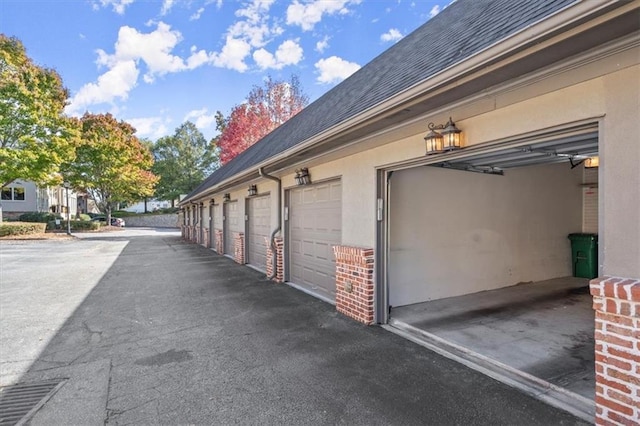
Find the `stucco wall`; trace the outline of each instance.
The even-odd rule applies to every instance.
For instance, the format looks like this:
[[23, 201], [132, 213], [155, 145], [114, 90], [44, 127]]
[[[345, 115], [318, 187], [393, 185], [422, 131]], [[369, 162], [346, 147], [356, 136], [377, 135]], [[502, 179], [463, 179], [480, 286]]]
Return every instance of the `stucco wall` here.
[[124, 218], [126, 227], [169, 227], [171, 228], [178, 227], [178, 214], [165, 214], [163, 215], [152, 215], [130, 216]]
[[[340, 177], [343, 187], [342, 244], [370, 248], [376, 246], [376, 168], [394, 165], [408, 160], [424, 158], [424, 135], [429, 121], [443, 123], [451, 115], [463, 133], [467, 146], [514, 138], [527, 133], [583, 121], [600, 122], [600, 146], [601, 164], [599, 177], [601, 269], [606, 275], [640, 277], [640, 166], [640, 122], [638, 118], [640, 111], [639, 65], [640, 49], [636, 48], [615, 53], [601, 59], [536, 77], [525, 83], [515, 84], [477, 97], [457, 106], [446, 106], [423, 121], [410, 123], [396, 130], [373, 136], [360, 145], [361, 152], [353, 154], [356, 148], [347, 148], [327, 155], [327, 159], [315, 159], [299, 165], [309, 167], [313, 182]], [[275, 229], [277, 225], [276, 183], [261, 179], [257, 182], [259, 193], [272, 192], [272, 221]], [[284, 189], [295, 186], [293, 169], [280, 174]], [[233, 199], [245, 199], [248, 183], [231, 192]], [[244, 217], [244, 201], [238, 205], [240, 217]]]

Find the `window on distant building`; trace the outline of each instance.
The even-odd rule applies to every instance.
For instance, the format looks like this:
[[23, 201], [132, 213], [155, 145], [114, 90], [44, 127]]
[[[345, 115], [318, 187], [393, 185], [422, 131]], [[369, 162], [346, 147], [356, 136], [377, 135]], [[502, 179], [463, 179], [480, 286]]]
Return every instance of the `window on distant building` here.
[[16, 200], [24, 201], [25, 199], [25, 188], [23, 187], [14, 187], [13, 190], [13, 199]]
[[9, 187], [4, 187], [3, 189], [2, 187], [1, 199], [4, 200], [12, 200], [12, 196], [13, 188]]
[[18, 186], [8, 186], [3, 188], [2, 187], [1, 198], [2, 200], [17, 201], [25, 201], [25, 188]]

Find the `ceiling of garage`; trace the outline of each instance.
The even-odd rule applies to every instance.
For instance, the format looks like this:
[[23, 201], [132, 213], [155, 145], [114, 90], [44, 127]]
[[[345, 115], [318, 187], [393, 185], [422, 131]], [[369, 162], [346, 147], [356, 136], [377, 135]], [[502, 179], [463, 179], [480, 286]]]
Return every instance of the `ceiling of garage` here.
[[[447, 168], [466, 171], [494, 174], [502, 174], [505, 169], [534, 165], [565, 162], [569, 165], [580, 165], [586, 158], [598, 155], [598, 133], [596, 131], [587, 133], [565, 137], [558, 139], [535, 143], [520, 144], [491, 151], [469, 153], [469, 155], [456, 155], [452, 158], [430, 164], [430, 166]], [[456, 154], [461, 153], [464, 151], [457, 151]], [[451, 157], [445, 153], [445, 157]]]

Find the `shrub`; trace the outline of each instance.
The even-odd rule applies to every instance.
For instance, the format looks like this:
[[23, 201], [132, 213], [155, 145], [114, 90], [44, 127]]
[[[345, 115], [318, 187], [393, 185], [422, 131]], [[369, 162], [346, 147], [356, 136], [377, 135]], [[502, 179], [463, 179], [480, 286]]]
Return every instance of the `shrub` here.
[[19, 222], [33, 222], [46, 223], [52, 221], [56, 219], [61, 219], [61, 216], [52, 213], [44, 212], [27, 212], [19, 216]]
[[69, 224], [71, 224], [71, 229], [76, 231], [83, 230], [98, 230], [100, 227], [100, 222], [96, 221], [86, 220], [83, 220], [79, 221], [73, 221]]
[[8, 236], [25, 235], [41, 233], [44, 233], [46, 225], [45, 223], [30, 222], [4, 222], [0, 224], [0, 237]]
[[79, 216], [81, 221], [91, 221], [91, 216], [87, 214], [80, 214]]

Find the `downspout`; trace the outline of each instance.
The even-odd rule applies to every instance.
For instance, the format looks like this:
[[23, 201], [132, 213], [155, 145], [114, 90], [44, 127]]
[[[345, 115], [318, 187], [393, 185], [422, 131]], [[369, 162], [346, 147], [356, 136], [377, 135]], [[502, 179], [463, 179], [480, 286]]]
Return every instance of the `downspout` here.
[[272, 274], [266, 278], [272, 280], [277, 274], [277, 254], [275, 240], [275, 236], [281, 231], [282, 217], [282, 184], [281, 179], [278, 178], [265, 173], [262, 167], [258, 169], [258, 171], [260, 176], [264, 178], [269, 179], [278, 183], [278, 193], [277, 197], [278, 215], [278, 225], [271, 234], [270, 239], [270, 247], [272, 251]]
[[198, 204], [192, 201], [191, 203], [193, 206], [193, 219], [193, 224], [194, 232], [197, 232], [197, 226], [198, 228], [200, 222], [199, 213], [199, 208]]

